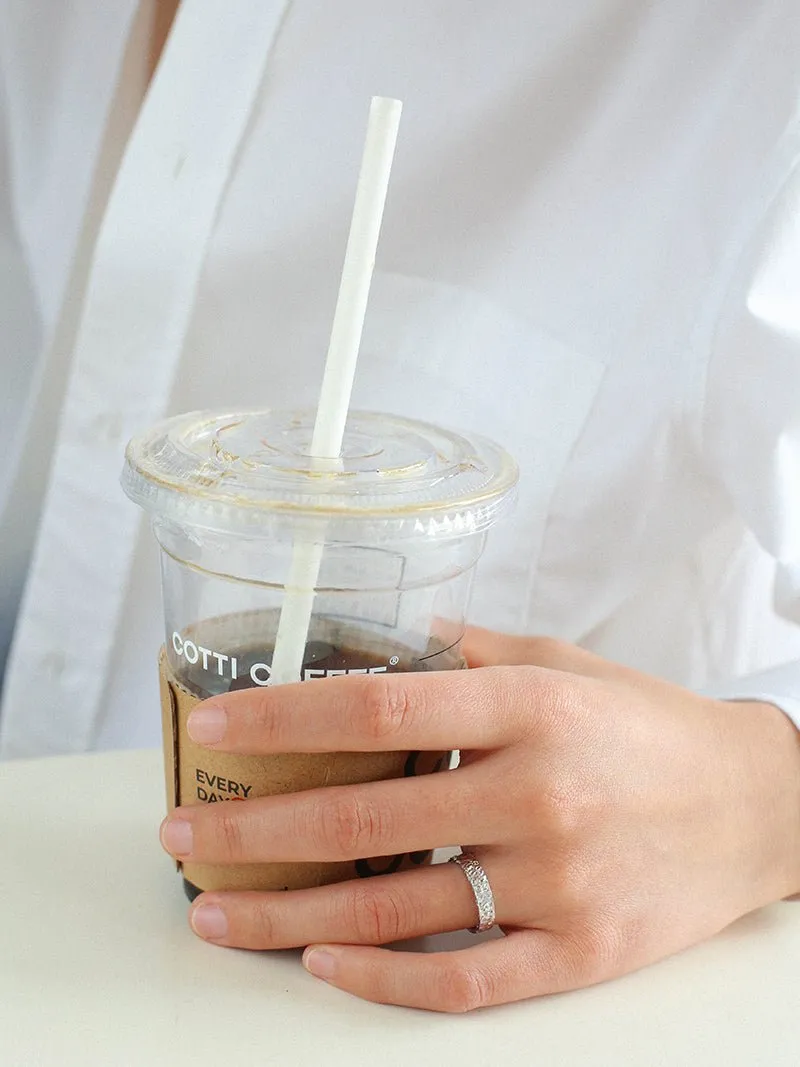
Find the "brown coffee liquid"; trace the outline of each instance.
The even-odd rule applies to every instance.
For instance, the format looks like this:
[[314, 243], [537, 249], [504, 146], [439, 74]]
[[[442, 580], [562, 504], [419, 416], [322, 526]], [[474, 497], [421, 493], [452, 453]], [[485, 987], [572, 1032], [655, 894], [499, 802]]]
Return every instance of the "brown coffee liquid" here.
[[[306, 681], [351, 674], [420, 672], [453, 669], [465, 665], [454, 649], [444, 647], [433, 638], [424, 653], [415, 656], [410, 650], [402, 648], [388, 656], [384, 654], [318, 640], [310, 640], [306, 645], [301, 675]], [[183, 662], [180, 677], [181, 683], [200, 698], [205, 699], [226, 692], [238, 691], [257, 686], [250, 673], [255, 666], [257, 677], [265, 677], [263, 667], [271, 664], [272, 650], [256, 645], [248, 645], [231, 654], [236, 658], [238, 678], [234, 680], [217, 679], [198, 664], [193, 666]], [[192, 901], [203, 891], [184, 878], [184, 890], [189, 900]], [[410, 753], [405, 768], [405, 775], [409, 777], [416, 773], [416, 759], [419, 753]], [[429, 858], [429, 851], [412, 855], [412, 861], [421, 865]], [[380, 873], [391, 873], [390, 869], [375, 872], [365, 865], [361, 876], [365, 877]], [[446, 760], [442, 760], [436, 770], [444, 769]]]

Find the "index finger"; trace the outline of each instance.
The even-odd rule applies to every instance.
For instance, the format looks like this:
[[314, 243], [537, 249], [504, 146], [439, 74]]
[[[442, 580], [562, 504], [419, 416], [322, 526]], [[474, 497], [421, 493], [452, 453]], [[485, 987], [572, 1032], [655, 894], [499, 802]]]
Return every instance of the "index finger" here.
[[217, 696], [197, 706], [188, 717], [187, 730], [194, 741], [219, 751], [253, 754], [344, 751], [355, 752], [415, 750], [430, 751], [459, 748], [490, 749], [513, 743], [530, 730], [538, 709], [552, 688], [551, 673], [530, 667], [500, 667], [435, 673], [403, 673], [333, 678], [272, 687], [254, 688]]

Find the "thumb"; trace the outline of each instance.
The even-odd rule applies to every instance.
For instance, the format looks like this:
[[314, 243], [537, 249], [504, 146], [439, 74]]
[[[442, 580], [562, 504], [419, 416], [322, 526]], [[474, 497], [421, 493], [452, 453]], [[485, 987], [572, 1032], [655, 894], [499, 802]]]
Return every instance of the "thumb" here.
[[503, 634], [479, 627], [468, 627], [462, 645], [462, 650], [469, 667], [532, 665], [548, 669], [599, 679], [632, 681], [640, 676], [631, 669], [604, 659], [597, 655], [570, 643], [552, 637], [540, 636], [523, 637]]

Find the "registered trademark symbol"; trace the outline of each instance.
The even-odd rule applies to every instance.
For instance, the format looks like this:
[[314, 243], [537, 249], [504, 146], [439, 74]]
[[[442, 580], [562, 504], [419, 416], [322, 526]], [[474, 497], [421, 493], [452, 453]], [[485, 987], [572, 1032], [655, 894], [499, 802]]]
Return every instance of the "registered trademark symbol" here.
[[399, 662], [399, 657], [395, 655], [390, 658], [389, 663], [390, 665], [394, 666], [398, 664]]

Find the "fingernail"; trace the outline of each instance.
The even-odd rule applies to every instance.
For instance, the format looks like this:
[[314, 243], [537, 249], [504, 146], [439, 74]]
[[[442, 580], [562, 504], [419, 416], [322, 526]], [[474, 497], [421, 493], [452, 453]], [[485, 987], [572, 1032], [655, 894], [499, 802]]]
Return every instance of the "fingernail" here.
[[173, 855], [182, 856], [191, 854], [193, 843], [192, 825], [187, 821], [179, 818], [169, 818], [162, 824], [161, 839], [164, 848]]
[[310, 973], [315, 976], [326, 980], [333, 977], [337, 968], [337, 962], [336, 957], [329, 952], [321, 949], [307, 949], [302, 960], [303, 964]]
[[219, 743], [224, 738], [227, 726], [227, 715], [223, 708], [213, 706], [195, 708], [190, 714], [187, 721], [187, 732], [192, 740], [200, 744], [212, 744]]
[[208, 939], [222, 939], [227, 935], [228, 927], [227, 917], [221, 908], [215, 905], [200, 905], [193, 910], [190, 917], [192, 928], [200, 937]]

